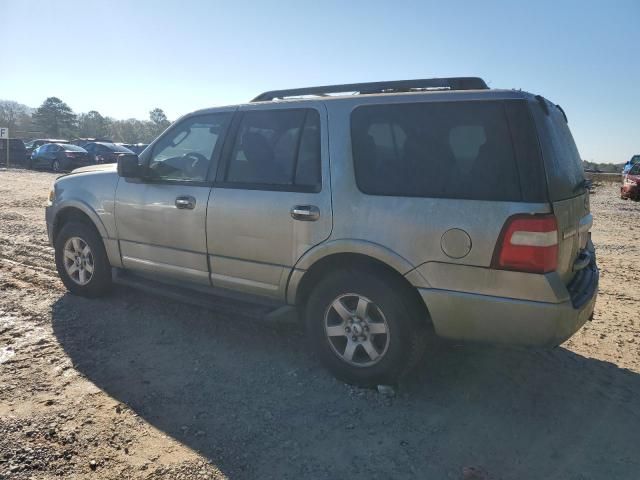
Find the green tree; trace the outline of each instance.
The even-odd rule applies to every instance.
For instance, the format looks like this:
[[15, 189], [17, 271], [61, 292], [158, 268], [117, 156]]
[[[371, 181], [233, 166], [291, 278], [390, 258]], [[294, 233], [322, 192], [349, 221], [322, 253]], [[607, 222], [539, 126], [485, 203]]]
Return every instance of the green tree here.
[[159, 108], [155, 108], [149, 113], [151, 123], [150, 128], [150, 140], [154, 139], [164, 131], [169, 126], [171, 122], [167, 119], [166, 115], [163, 110]]
[[14, 101], [6, 100], [0, 100], [0, 127], [8, 127], [11, 137], [18, 137], [23, 136], [27, 133], [31, 126], [31, 119], [30, 110], [27, 106]]
[[71, 136], [74, 132], [77, 120], [76, 116], [68, 105], [57, 97], [49, 97], [43, 103], [33, 114], [33, 119], [37, 126], [45, 133], [54, 137], [58, 137], [66, 135]]
[[80, 137], [87, 138], [95, 138], [104, 137], [109, 135], [109, 119], [102, 116], [99, 112], [92, 110], [87, 113], [83, 113], [78, 116], [78, 132]]
[[109, 131], [109, 137], [114, 141], [128, 143], [148, 143], [152, 138], [149, 132], [152, 122], [148, 121], [143, 121], [135, 119], [127, 119], [125, 120], [112, 120]]

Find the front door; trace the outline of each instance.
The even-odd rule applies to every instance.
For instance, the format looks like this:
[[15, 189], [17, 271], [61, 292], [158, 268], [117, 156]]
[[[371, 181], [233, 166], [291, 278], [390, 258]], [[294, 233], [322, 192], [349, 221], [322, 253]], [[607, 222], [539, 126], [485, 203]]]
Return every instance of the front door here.
[[207, 240], [210, 257], [211, 280], [214, 287], [222, 287], [283, 300], [290, 271], [300, 257], [310, 248], [329, 237], [332, 226], [332, 221], [326, 124], [326, 111], [323, 104], [309, 102], [304, 105], [311, 108], [293, 108], [287, 105], [250, 105], [240, 108], [224, 149], [223, 161], [210, 198], [207, 219]]
[[156, 141], [141, 160], [146, 172], [142, 180], [120, 179], [117, 187], [115, 213], [123, 265], [125, 268], [203, 284], [209, 284], [209, 275], [205, 226], [207, 207], [211, 186], [208, 176], [210, 171], [215, 171], [222, 141], [233, 112], [228, 110], [214, 113], [188, 116], [173, 126]]

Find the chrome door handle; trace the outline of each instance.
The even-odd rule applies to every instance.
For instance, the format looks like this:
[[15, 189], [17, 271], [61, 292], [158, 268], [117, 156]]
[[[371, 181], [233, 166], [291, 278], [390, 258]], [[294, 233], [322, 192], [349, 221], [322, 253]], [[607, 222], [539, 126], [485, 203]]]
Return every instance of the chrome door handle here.
[[194, 209], [196, 204], [196, 200], [194, 197], [190, 196], [180, 196], [176, 198], [175, 202], [175, 206], [179, 209]]
[[299, 205], [293, 207], [290, 212], [293, 219], [304, 221], [317, 221], [320, 217], [320, 211], [317, 206], [309, 205]]

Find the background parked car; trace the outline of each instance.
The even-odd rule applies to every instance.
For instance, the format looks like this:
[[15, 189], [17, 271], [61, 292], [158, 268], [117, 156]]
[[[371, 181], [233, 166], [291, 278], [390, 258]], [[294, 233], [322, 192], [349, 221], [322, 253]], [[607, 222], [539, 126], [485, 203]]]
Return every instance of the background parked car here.
[[60, 139], [33, 139], [25, 144], [26, 151], [25, 160], [29, 160], [34, 150], [41, 146], [45, 144], [51, 143], [62, 144], [68, 144], [69, 142], [68, 140]]
[[140, 154], [148, 145], [149, 144], [139, 143], [134, 144], [120, 143], [116, 143], [116, 145], [119, 145], [124, 147], [127, 148], [133, 152], [137, 154]]
[[49, 168], [55, 172], [69, 171], [80, 167], [89, 165], [93, 163], [90, 159], [88, 153], [84, 148], [71, 144], [66, 144], [50, 143], [38, 147], [33, 153], [28, 163], [28, 168]]
[[101, 142], [112, 143], [112, 140], [105, 138], [77, 138], [73, 140], [72, 139], [71, 143], [78, 146], [83, 147], [87, 144], [91, 142]]
[[134, 153], [129, 149], [113, 143], [105, 142], [92, 142], [85, 144], [83, 148], [88, 152], [90, 160], [94, 163], [115, 163], [119, 155], [125, 153]]
[[626, 162], [623, 168], [622, 172], [623, 176], [629, 172], [633, 166], [639, 163], [640, 163], [640, 155], [634, 155], [630, 160]]
[[7, 140], [9, 143], [9, 157], [10, 165], [24, 165], [26, 155], [25, 150], [25, 145], [21, 139], [0, 139], [0, 166], [6, 166], [7, 162]]
[[640, 200], [640, 161], [632, 166], [628, 172], [624, 175], [623, 179], [623, 183], [621, 187], [621, 198], [626, 200], [630, 198], [634, 200]]

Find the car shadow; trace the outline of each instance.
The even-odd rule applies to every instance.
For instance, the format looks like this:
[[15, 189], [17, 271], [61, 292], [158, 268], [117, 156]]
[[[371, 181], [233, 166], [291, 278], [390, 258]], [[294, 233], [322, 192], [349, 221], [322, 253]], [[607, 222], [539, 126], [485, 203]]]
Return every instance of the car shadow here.
[[98, 387], [128, 406], [149, 423], [208, 458], [230, 478], [461, 478], [464, 467], [477, 466], [493, 479], [544, 479], [640, 478], [640, 376], [606, 362], [580, 356], [562, 348], [551, 350], [505, 350], [433, 342], [419, 369], [401, 385], [395, 397], [386, 397], [373, 390], [353, 388], [334, 380], [310, 354], [300, 327], [285, 323], [269, 323], [205, 310], [120, 288], [108, 298], [89, 300], [64, 294], [52, 308], [54, 333], [77, 369]]

